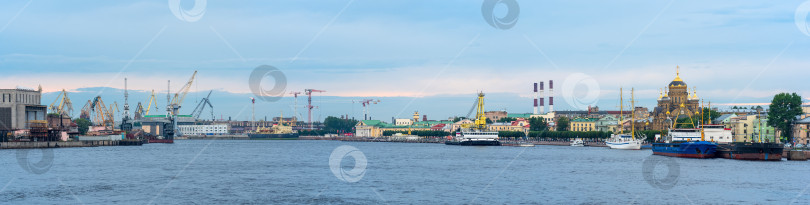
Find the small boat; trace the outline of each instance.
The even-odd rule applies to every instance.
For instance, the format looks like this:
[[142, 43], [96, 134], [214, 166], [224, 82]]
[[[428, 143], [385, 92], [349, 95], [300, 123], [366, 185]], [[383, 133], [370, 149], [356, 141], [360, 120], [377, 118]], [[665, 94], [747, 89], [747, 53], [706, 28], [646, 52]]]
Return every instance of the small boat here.
[[527, 142], [521, 142], [516, 145], [519, 147], [534, 147], [535, 145], [535, 144]]
[[570, 143], [570, 146], [578, 147], [582, 147], [585, 146], [583, 141], [580, 139], [578, 138], [574, 140]]

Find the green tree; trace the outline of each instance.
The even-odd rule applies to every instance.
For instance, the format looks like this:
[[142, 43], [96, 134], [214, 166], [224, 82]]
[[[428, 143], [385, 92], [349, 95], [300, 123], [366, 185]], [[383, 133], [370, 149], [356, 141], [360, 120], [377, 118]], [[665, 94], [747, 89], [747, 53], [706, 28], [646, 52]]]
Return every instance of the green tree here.
[[716, 111], [712, 110], [708, 108], [703, 108], [703, 120], [706, 122], [703, 124], [711, 124], [716, 123], [718, 122], [714, 122], [720, 115], [720, 113]]
[[492, 124], [493, 123], [491, 119], [490, 118], [486, 118], [485, 120], [487, 124]]
[[777, 129], [781, 131], [782, 138], [787, 140], [787, 142], [793, 142], [792, 135], [792, 123], [796, 120], [796, 116], [802, 114], [801, 106], [803, 98], [795, 93], [790, 94], [786, 93], [780, 93], [775, 95], [770, 105], [768, 115], [768, 123]]
[[557, 131], [567, 131], [569, 128], [569, 120], [568, 118], [563, 116], [564, 117], [560, 117], [557, 121], [556, 128]]
[[530, 126], [530, 130], [533, 131], [547, 131], [548, 129], [548, 124], [545, 120], [545, 118], [539, 117], [533, 117], [529, 119]]
[[86, 134], [89, 129], [89, 127], [91, 124], [92, 123], [88, 120], [83, 118], [77, 118], [72, 121], [76, 124], [77, 124], [79, 132], [83, 135]]
[[510, 122], [515, 121], [518, 119], [511, 117], [503, 117], [505, 118], [501, 118], [496, 121], [498, 122]]
[[357, 120], [349, 119], [343, 119], [331, 116], [328, 116], [324, 121], [324, 131], [327, 133], [347, 133], [352, 132], [352, 131], [354, 127], [358, 122]]

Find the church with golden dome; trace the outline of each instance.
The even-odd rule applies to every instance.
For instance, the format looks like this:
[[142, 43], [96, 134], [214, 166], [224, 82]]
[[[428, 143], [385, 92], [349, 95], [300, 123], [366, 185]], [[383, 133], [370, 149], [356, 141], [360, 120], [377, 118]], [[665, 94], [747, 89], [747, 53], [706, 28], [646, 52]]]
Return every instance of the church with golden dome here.
[[695, 115], [699, 116], [698, 112], [700, 112], [699, 103], [699, 99], [693, 87], [692, 94], [691, 96], [687, 86], [687, 85], [679, 76], [679, 67], [676, 67], [676, 76], [674, 80], [669, 83], [668, 87], [662, 90], [657, 101], [658, 103], [652, 112], [653, 120], [652, 130], [663, 130], [671, 128], [673, 121], [677, 120], [678, 118], [691, 117]]

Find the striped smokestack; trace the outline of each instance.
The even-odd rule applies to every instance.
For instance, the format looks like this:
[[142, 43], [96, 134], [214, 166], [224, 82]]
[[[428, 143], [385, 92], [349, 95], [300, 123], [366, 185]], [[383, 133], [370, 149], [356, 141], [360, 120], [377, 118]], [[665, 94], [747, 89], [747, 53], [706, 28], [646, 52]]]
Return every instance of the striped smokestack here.
[[540, 95], [539, 99], [540, 113], [544, 113], [545, 112], [544, 105], [544, 82], [540, 82], [539, 87], [540, 85]]
[[554, 112], [554, 105], [553, 101], [554, 97], [553, 92], [553, 80], [550, 80], [549, 83], [549, 108], [550, 106], [549, 112]]
[[534, 103], [533, 108], [533, 112], [534, 114], [538, 114], [538, 99], [537, 101], [538, 93], [538, 84], [536, 83], [532, 84], [534, 85], [534, 97], [533, 99]]

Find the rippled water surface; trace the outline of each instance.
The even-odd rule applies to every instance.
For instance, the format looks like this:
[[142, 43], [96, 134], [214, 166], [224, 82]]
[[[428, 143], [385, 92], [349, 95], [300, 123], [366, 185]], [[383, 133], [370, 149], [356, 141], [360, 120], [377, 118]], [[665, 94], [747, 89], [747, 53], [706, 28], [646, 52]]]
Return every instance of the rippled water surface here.
[[[322, 141], [220, 141], [186, 140], [171, 144], [151, 144], [138, 147], [107, 147], [54, 149], [43, 151], [0, 150], [2, 170], [0, 177], [0, 202], [18, 204], [36, 203], [81, 204], [241, 204], [245, 203], [272, 204], [378, 204], [383, 203], [406, 204], [626, 204], [630, 203], [643, 204], [763, 204], [810, 204], [810, 162], [761, 162], [720, 159], [686, 159], [651, 156], [651, 150], [629, 151], [592, 147], [539, 146], [535, 147], [468, 147], [426, 144]], [[330, 169], [330, 158], [335, 170]]]

